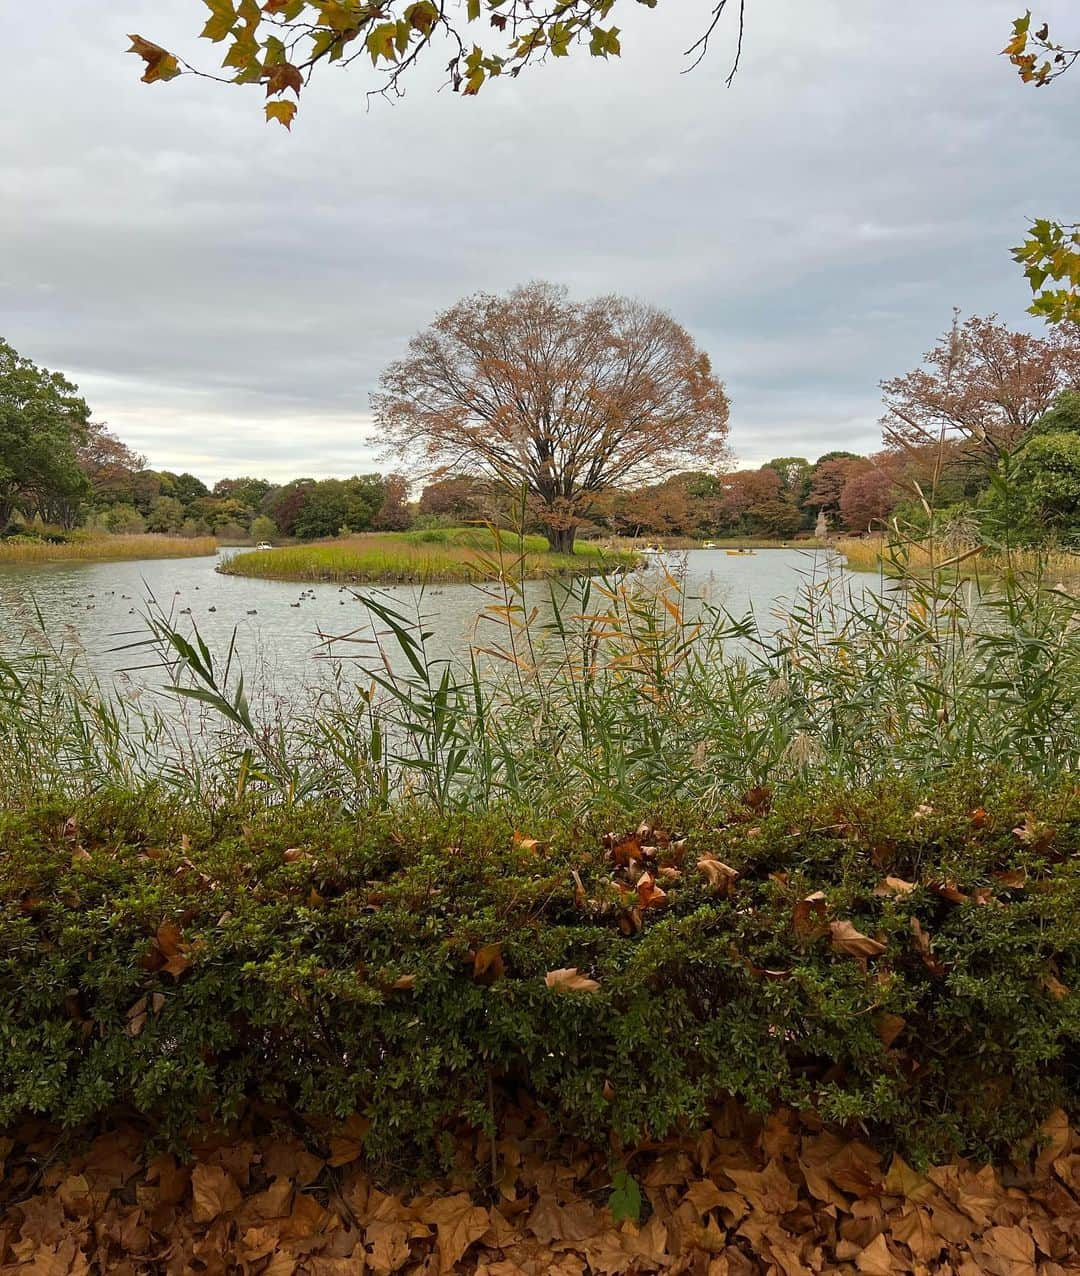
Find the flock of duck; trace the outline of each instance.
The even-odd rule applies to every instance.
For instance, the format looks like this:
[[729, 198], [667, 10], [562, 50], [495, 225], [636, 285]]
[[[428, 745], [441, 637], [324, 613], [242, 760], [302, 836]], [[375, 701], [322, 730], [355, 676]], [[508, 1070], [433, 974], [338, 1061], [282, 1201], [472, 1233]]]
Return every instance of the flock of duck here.
[[[299, 608], [306, 602], [316, 601], [317, 596], [314, 588], [306, 588], [301, 591], [297, 601], [288, 604], [293, 608]], [[115, 590], [104, 591], [103, 598], [117, 598], [121, 601], [133, 601], [132, 596]], [[95, 592], [86, 595], [85, 611], [96, 610], [98, 596]], [[178, 609], [177, 615], [185, 616], [194, 615], [194, 607], [186, 606]], [[258, 615], [257, 607], [245, 610], [248, 617]], [[344, 585], [338, 589], [338, 594], [345, 594], [350, 592]], [[214, 604], [207, 608], [208, 613], [216, 613], [218, 609]], [[182, 597], [182, 591], [178, 589], [174, 591], [174, 600]], [[135, 615], [138, 609], [133, 606], [128, 609], [128, 615]], [[339, 601], [339, 606], [345, 606], [348, 600], [342, 597]], [[199, 591], [201, 586], [195, 585], [194, 590]]]

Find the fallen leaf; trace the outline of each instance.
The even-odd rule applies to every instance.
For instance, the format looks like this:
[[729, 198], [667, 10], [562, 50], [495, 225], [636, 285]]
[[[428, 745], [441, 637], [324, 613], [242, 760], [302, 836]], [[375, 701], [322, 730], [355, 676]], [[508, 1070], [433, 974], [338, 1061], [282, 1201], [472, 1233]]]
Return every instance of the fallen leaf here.
[[888, 1194], [914, 1201], [924, 1200], [933, 1195], [935, 1191], [934, 1185], [922, 1175], [917, 1173], [899, 1154], [894, 1154], [887, 1174], [883, 1182], [884, 1189]]
[[362, 1152], [364, 1141], [371, 1124], [369, 1120], [358, 1114], [354, 1114], [330, 1136], [330, 1155], [326, 1163], [335, 1169], [358, 1159]]
[[227, 1171], [219, 1167], [200, 1164], [193, 1170], [191, 1182], [194, 1201], [193, 1218], [198, 1222], [209, 1222], [237, 1208], [242, 1202], [242, 1195], [235, 1181]]
[[869, 1276], [892, 1276], [896, 1272], [902, 1270], [901, 1266], [895, 1262], [888, 1248], [884, 1235], [880, 1233], [871, 1243], [861, 1250], [855, 1258], [855, 1265], [859, 1271]]
[[832, 945], [836, 950], [857, 958], [862, 961], [886, 952], [886, 945], [860, 932], [849, 921], [836, 921], [829, 924]]
[[909, 894], [916, 889], [916, 884], [895, 876], [886, 876], [875, 888], [874, 894], [879, 897], [901, 897]]
[[490, 1225], [489, 1211], [476, 1205], [467, 1194], [462, 1194], [437, 1199], [423, 1211], [424, 1223], [436, 1225], [438, 1232], [438, 1246], [443, 1272], [449, 1272], [460, 1261], [470, 1246], [482, 1237]]
[[730, 894], [740, 875], [738, 871], [715, 858], [710, 856], [702, 856], [697, 862], [697, 867], [706, 877], [710, 885], [718, 890], [723, 894]]
[[487, 945], [481, 948], [476, 952], [473, 963], [473, 973], [475, 978], [490, 985], [503, 977], [505, 973], [505, 965], [502, 953], [502, 942]]
[[825, 920], [827, 901], [824, 893], [818, 890], [795, 903], [793, 914], [793, 926], [796, 934], [805, 939], [812, 939], [824, 935], [828, 929]]
[[935, 1262], [946, 1244], [935, 1229], [929, 1214], [925, 1209], [915, 1206], [892, 1223], [891, 1230], [893, 1238], [908, 1247], [916, 1259], [923, 1263]]
[[911, 927], [916, 945], [924, 964], [932, 973], [939, 976], [945, 974], [945, 967], [932, 953], [930, 936], [923, 929], [917, 917], [911, 917]]
[[1040, 981], [1042, 985], [1050, 994], [1056, 1000], [1061, 1000], [1068, 996], [1070, 990], [1058, 979], [1052, 973], [1048, 972], [1042, 976]]
[[954, 881], [936, 879], [927, 882], [927, 888], [935, 894], [951, 903], [958, 904], [966, 901], [968, 897], [958, 886]]
[[549, 971], [545, 976], [545, 983], [547, 987], [558, 991], [595, 992], [600, 988], [599, 982], [588, 977], [580, 974], [577, 968], [563, 968]]
[[642, 875], [637, 884], [637, 891], [639, 907], [643, 910], [648, 908], [661, 906], [666, 903], [667, 895], [665, 891], [658, 887], [652, 874], [648, 873]]
[[875, 1030], [884, 1047], [889, 1050], [906, 1026], [906, 1020], [901, 1016], [883, 1011], [875, 1017], [874, 1024]]

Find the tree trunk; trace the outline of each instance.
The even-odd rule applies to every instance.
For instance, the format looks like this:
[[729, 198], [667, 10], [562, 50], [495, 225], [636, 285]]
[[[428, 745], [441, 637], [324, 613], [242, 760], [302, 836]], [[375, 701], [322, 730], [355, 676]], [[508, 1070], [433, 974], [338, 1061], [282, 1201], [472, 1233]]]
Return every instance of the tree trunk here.
[[566, 554], [573, 554], [576, 534], [576, 526], [565, 528], [550, 528], [548, 534], [552, 552]]

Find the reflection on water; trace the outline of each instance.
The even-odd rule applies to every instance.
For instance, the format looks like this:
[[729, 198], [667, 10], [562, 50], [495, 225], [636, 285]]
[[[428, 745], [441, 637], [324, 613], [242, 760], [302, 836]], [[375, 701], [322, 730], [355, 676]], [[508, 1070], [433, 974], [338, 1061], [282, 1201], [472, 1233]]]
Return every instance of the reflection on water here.
[[[262, 686], [288, 696], [289, 691], [315, 686], [330, 676], [329, 661], [372, 660], [372, 614], [352, 590], [329, 584], [305, 585], [218, 575], [212, 557], [113, 563], [69, 563], [0, 567], [0, 655], [17, 650], [36, 609], [53, 641], [81, 649], [96, 673], [136, 685], [161, 685], [161, 671], [135, 669], [146, 657], [136, 649], [119, 650], [147, 636], [142, 616], [150, 597], [175, 618], [182, 633], [196, 626], [213, 653], [225, 653], [235, 629], [238, 653], [244, 668]], [[670, 556], [663, 565], [652, 564], [638, 575], [643, 588], [662, 584], [666, 569], [676, 575], [687, 594], [741, 615], [752, 608], [763, 629], [774, 627], [773, 610], [794, 600], [804, 585], [841, 572], [833, 554], [785, 549], [732, 557], [721, 550], [697, 550]], [[472, 644], [494, 642], [493, 622], [479, 620], [485, 609], [505, 601], [490, 588], [450, 584], [427, 587], [393, 586], [378, 590], [381, 600], [409, 615], [423, 614], [429, 657], [437, 660], [464, 656]], [[565, 590], [566, 585], [532, 581], [526, 588], [527, 606], [537, 608], [536, 625], [544, 625], [552, 616], [551, 589]], [[857, 591], [877, 577], [849, 576]], [[603, 610], [603, 599], [594, 595], [593, 610]]]

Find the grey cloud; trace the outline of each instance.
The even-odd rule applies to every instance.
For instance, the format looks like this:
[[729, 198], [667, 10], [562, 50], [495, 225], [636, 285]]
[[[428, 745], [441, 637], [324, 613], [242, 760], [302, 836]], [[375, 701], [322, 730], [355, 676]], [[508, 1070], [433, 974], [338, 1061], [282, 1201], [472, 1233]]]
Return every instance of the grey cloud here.
[[[678, 74], [708, 5], [666, 4], [617, 10], [625, 57], [605, 65], [581, 55], [487, 87], [476, 101], [438, 92], [439, 68], [431, 62], [401, 103], [364, 105], [365, 70], [327, 74], [309, 90], [292, 136], [262, 123], [258, 96], [185, 80], [147, 88], [124, 50], [128, 30], [177, 44], [205, 64], [215, 51], [189, 39], [200, 7], [191, 0], [115, 0], [109, 7], [53, 0], [46, 18], [26, 7], [8, 23], [6, 109], [0, 112], [0, 330], [23, 352], [77, 377], [97, 413], [157, 464], [205, 473], [346, 473], [373, 465], [366, 400], [382, 368], [437, 311], [467, 293], [541, 277], [563, 280], [578, 294], [618, 290], [668, 307], [709, 351], [733, 398], [732, 440], [742, 459], [877, 445], [878, 381], [912, 367], [958, 306], [1027, 324], [1025, 286], [1007, 251], [1033, 214], [1070, 215], [1080, 203], [1080, 167], [1075, 162], [1076, 84], [1025, 92], [997, 55], [1017, 0], [893, 3], [888, 0], [752, 1], [746, 58], [732, 90], [723, 89], [731, 44], [721, 39], [693, 75]], [[1039, 12], [1068, 25], [1068, 0], [1048, 0]]]

